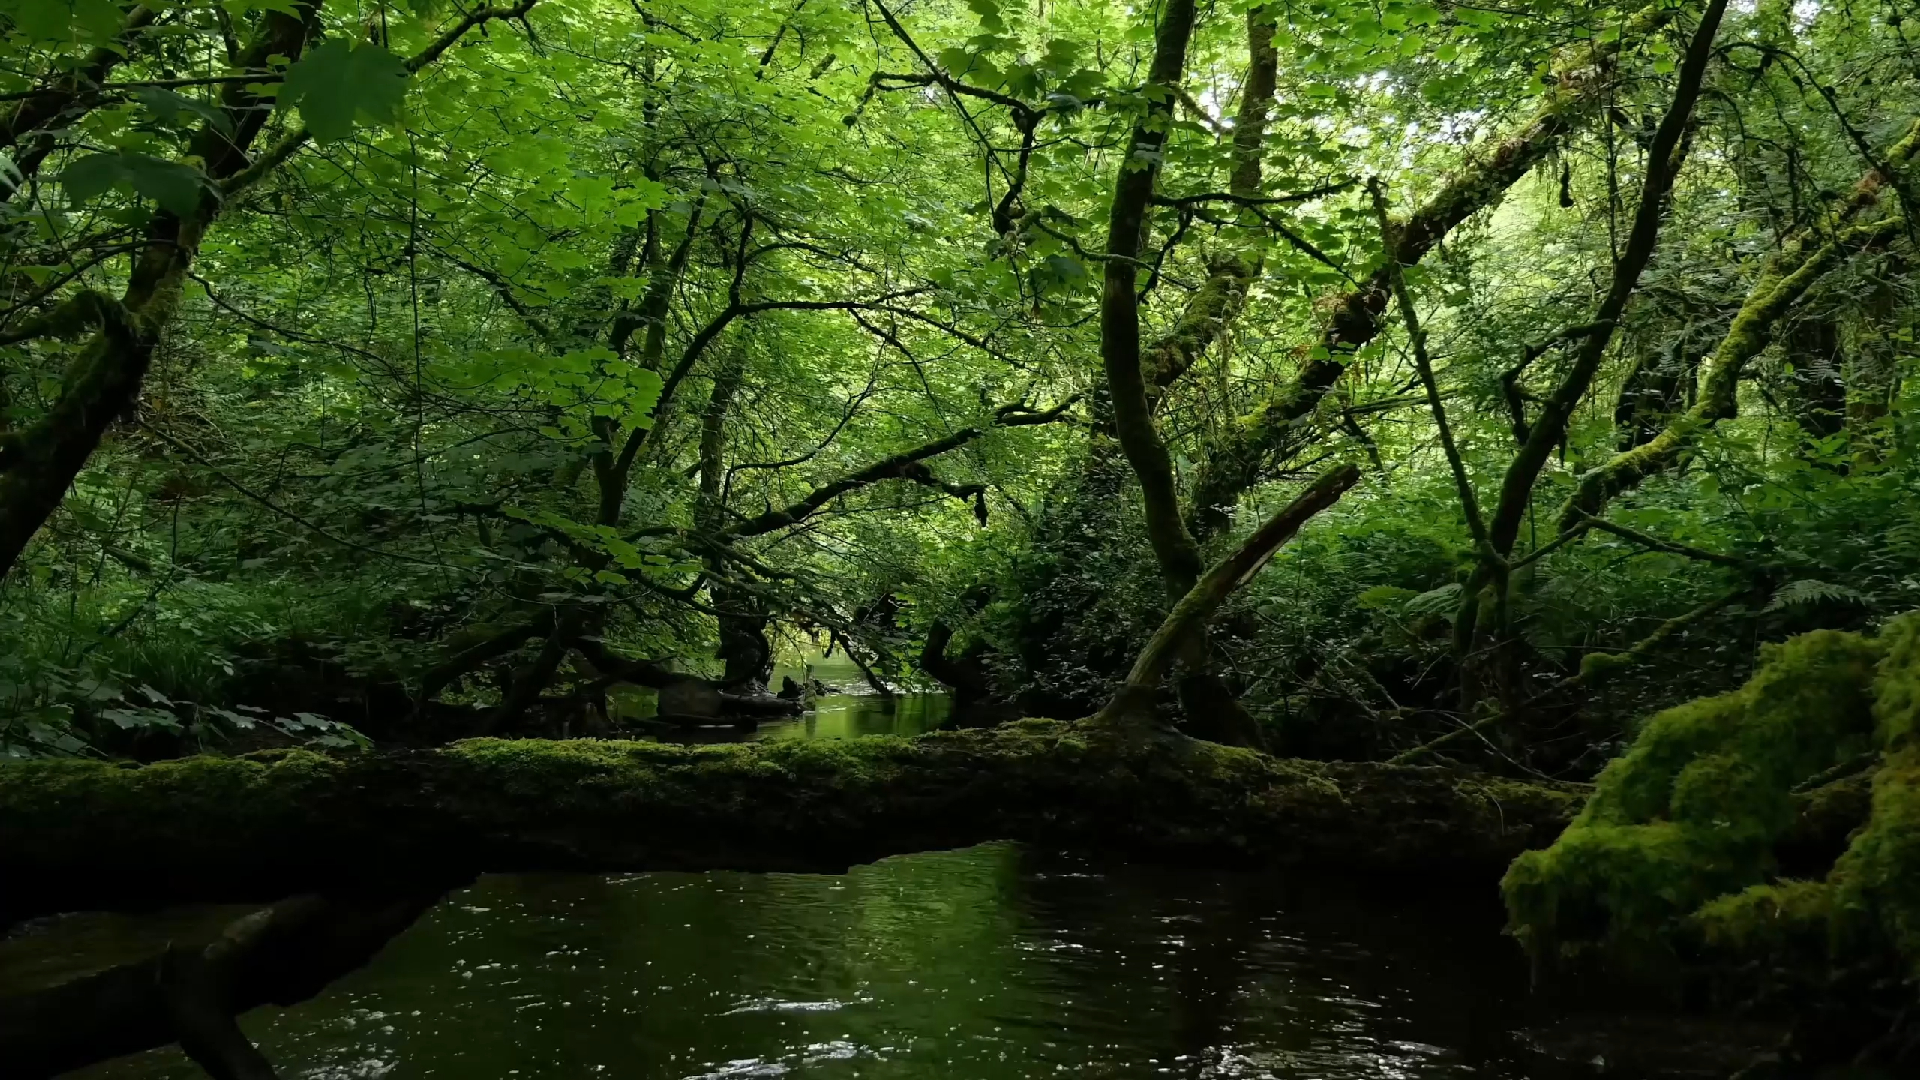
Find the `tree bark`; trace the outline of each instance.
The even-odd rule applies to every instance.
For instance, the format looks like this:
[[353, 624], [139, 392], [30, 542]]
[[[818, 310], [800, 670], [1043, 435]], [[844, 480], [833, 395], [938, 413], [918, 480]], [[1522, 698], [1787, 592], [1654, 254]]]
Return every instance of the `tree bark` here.
[[1111, 206], [1100, 316], [1101, 350], [1117, 438], [1140, 483], [1144, 498], [1147, 533], [1171, 599], [1186, 594], [1203, 570], [1200, 551], [1182, 521], [1172, 461], [1153, 421], [1143, 370], [1137, 289], [1138, 269], [1162, 155], [1195, 18], [1193, 0], [1170, 0], [1162, 13], [1145, 91], [1148, 101], [1145, 115], [1132, 131], [1128, 153], [1120, 163]]
[[[1777, 324], [1825, 273], [1854, 252], [1887, 243], [1900, 233], [1904, 221], [1899, 215], [1853, 225], [1853, 219], [1874, 208], [1887, 181], [1876, 170], [1867, 174], [1832, 216], [1832, 230], [1804, 230], [1788, 238], [1779, 252], [1770, 258], [1706, 366], [1698, 401], [1646, 443], [1616, 455], [1582, 476], [1576, 492], [1561, 511], [1558, 527], [1562, 535], [1577, 527], [1584, 515], [1599, 515], [1612, 498], [1678, 463], [1700, 433], [1735, 414], [1738, 384], [1748, 362], [1770, 343]], [[1900, 168], [1920, 154], [1920, 120], [1882, 158], [1891, 168]]]
[[[1332, 314], [1313, 354], [1294, 379], [1250, 413], [1227, 425], [1206, 449], [1197, 470], [1188, 517], [1188, 530], [1202, 544], [1228, 529], [1238, 500], [1258, 482], [1266, 461], [1306, 442], [1299, 437], [1303, 420], [1313, 413], [1355, 352], [1378, 335], [1391, 289], [1385, 265], [1352, 290], [1331, 300]], [[1544, 100], [1512, 133], [1471, 157], [1459, 172], [1399, 227], [1395, 258], [1403, 265], [1416, 265], [1454, 228], [1474, 215], [1498, 205], [1507, 190], [1553, 152], [1603, 98], [1612, 81], [1622, 44], [1658, 30], [1674, 11], [1656, 4], [1633, 18], [1615, 42], [1576, 46], [1561, 57]]]
[[[1150, 402], [1185, 375], [1242, 309], [1252, 282], [1261, 274], [1262, 261], [1254, 254], [1234, 249], [1209, 260], [1209, 275], [1172, 328], [1148, 348], [1145, 361]], [[1253, 201], [1264, 195], [1262, 154], [1277, 83], [1277, 51], [1272, 43], [1277, 21], [1271, 9], [1261, 5], [1248, 10], [1246, 18], [1249, 64], [1232, 130], [1232, 166], [1227, 193], [1239, 199]], [[1250, 232], [1258, 232], [1258, 218], [1244, 208], [1239, 219]]]
[[887, 738], [688, 747], [655, 743], [474, 740], [435, 750], [371, 752], [329, 757], [296, 750], [233, 758], [198, 757], [134, 767], [92, 760], [40, 760], [0, 765], [0, 922], [65, 910], [145, 907], [169, 902], [267, 900], [319, 888], [338, 890], [390, 880], [456, 880], [471, 873], [543, 870], [620, 871], [656, 869], [835, 872], [888, 855], [1008, 839], [1157, 858], [1276, 865], [1308, 862], [1361, 869], [1488, 871], [1555, 836], [1582, 798], [1579, 786], [1508, 781], [1441, 770], [1284, 760], [1173, 735], [1125, 739], [1104, 728], [1023, 720], [994, 729]]

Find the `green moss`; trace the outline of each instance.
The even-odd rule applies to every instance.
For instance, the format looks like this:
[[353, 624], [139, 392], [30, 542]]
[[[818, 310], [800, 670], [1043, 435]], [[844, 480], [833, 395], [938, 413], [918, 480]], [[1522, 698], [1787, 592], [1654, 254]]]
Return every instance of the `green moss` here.
[[1629, 666], [1632, 662], [1631, 658], [1621, 653], [1594, 652], [1582, 657], [1579, 674], [1581, 678], [1591, 682], [1615, 670]]
[[1874, 778], [1872, 808], [1868, 823], [1856, 836], [1831, 875], [1837, 889], [1833, 928], [1843, 949], [1853, 953], [1889, 944], [1902, 957], [1910, 973], [1920, 977], [1920, 746], [1908, 746], [1892, 753]]
[[[1513, 931], [1540, 958], [1593, 950], [1630, 965], [1670, 957], [1676, 941], [1697, 942], [1706, 958], [1760, 970], [1811, 973], [1891, 964], [1909, 978], [1920, 978], [1920, 612], [1888, 622], [1875, 640], [1830, 631], [1807, 635], [1770, 651], [1752, 682], [1732, 694], [1689, 702], [1649, 720], [1632, 749], [1602, 773], [1594, 798], [1554, 844], [1516, 859], [1503, 882]], [[1772, 848], [1799, 812], [1820, 814], [1829, 801], [1845, 810], [1858, 804], [1859, 776], [1846, 777], [1796, 799], [1793, 787], [1863, 757], [1870, 761], [1879, 753], [1866, 819], [1824, 880], [1770, 880]]]
[[1898, 749], [1911, 744], [1920, 734], [1920, 611], [1890, 620], [1879, 637], [1886, 654], [1876, 683], [1875, 717], [1881, 746], [1886, 749]]
[[1766, 650], [1757, 675], [1736, 692], [1697, 700], [1664, 711], [1647, 722], [1631, 749], [1604, 770], [1585, 809], [1551, 847], [1521, 856], [1502, 882], [1513, 931], [1539, 958], [1598, 951], [1629, 967], [1657, 965], [1688, 916], [1717, 898], [1763, 883], [1772, 866], [1772, 846], [1794, 822], [1793, 788], [1864, 748], [1873, 729], [1872, 688], [1882, 645], [1858, 635], [1819, 630]]
[[1823, 955], [1828, 946], [1836, 893], [1832, 885], [1824, 881], [1786, 880], [1757, 886], [1707, 902], [1692, 918], [1705, 945], [1723, 954], [1741, 958], [1764, 957], [1778, 964]]

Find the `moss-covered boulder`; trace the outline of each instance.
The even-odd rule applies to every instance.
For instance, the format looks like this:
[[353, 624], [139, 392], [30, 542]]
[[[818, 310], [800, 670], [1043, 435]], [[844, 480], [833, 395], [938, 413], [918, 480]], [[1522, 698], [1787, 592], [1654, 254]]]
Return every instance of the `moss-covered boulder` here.
[[[1502, 882], [1512, 930], [1545, 967], [1572, 959], [1597, 960], [1630, 972], [1671, 974], [1682, 959], [1709, 968], [1794, 973], [1799, 985], [1836, 985], [1843, 971], [1880, 970], [1879, 987], [1920, 977], [1920, 612], [1891, 621], [1876, 638], [1821, 630], [1769, 648], [1755, 677], [1734, 693], [1692, 701], [1651, 717], [1628, 752], [1605, 769], [1587, 806], [1551, 846], [1516, 858]], [[1859, 793], [1869, 772], [1871, 792], [1864, 819], [1824, 865], [1785, 868], [1780, 857], [1809, 820], [1860, 805]]]

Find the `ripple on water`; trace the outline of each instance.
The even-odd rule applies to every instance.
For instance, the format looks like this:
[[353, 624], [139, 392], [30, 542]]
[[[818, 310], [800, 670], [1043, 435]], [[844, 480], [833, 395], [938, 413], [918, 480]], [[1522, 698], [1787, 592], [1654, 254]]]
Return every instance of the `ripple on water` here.
[[[244, 1023], [285, 1076], [324, 1080], [491, 1080], [589, 1076], [620, 1080], [713, 1080], [781, 1076], [883, 1080], [1015, 1080], [1051, 1076], [1241, 1080], [1544, 1080], [1517, 1046], [1524, 972], [1489, 912], [1448, 910], [1427, 896], [1418, 910], [1382, 902], [1383, 890], [1239, 875], [1103, 866], [993, 845], [886, 860], [841, 877], [743, 874], [501, 877], [485, 879], [443, 903], [363, 970], [295, 1009], [252, 1013]], [[189, 1062], [166, 1050], [92, 1069], [88, 1080], [198, 1080]]]

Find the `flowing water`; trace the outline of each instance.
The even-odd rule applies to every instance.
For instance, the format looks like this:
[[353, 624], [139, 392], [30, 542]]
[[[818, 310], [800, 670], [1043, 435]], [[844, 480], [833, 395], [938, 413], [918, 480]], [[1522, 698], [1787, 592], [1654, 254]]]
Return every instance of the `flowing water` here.
[[[286, 1077], [606, 1078], [841, 1077], [905, 1078], [1154, 1077], [1444, 1078], [1532, 1076], [1508, 1029], [1520, 991], [1518, 966], [1483, 917], [1367, 902], [1365, 888], [1292, 885], [1278, 878], [1092, 865], [991, 845], [891, 859], [840, 877], [728, 874], [492, 877], [451, 897], [362, 970], [301, 1007], [252, 1013], [245, 1025]], [[120, 1080], [198, 1077], [178, 1052], [164, 1050], [88, 1072]]]
[[[1471, 902], [1402, 885], [1104, 864], [1002, 844], [894, 858], [841, 875], [664, 874], [496, 876], [452, 895], [362, 969], [297, 1008], [256, 1010], [242, 1022], [285, 1078], [712, 1080], [755, 1077], [995, 1080], [1054, 1077], [1333, 1080], [1547, 1080], [1591, 1076], [1612, 1047], [1548, 1056], [1521, 1030], [1539, 1019], [1526, 997], [1523, 965], [1484, 892]], [[758, 737], [812, 737], [925, 727], [937, 702], [824, 699], [815, 715], [764, 727]], [[197, 1080], [202, 1075], [173, 1048], [92, 1068], [88, 1080]]]

